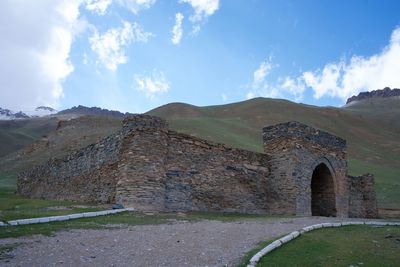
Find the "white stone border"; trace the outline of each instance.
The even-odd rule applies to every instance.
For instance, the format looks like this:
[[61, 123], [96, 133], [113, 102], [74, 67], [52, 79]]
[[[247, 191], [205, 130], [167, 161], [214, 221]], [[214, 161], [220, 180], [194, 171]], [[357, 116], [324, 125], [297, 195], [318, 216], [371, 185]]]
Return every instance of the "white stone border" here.
[[0, 227], [11, 226], [25, 225], [43, 223], [62, 221], [66, 221], [68, 220], [89, 217], [94, 217], [107, 215], [119, 213], [127, 211], [133, 211], [135, 210], [131, 208], [128, 208], [124, 209], [118, 209], [108, 210], [93, 212], [78, 213], [66, 215], [55, 216], [45, 217], [35, 218], [23, 219], [13, 220], [6, 222], [0, 222]]
[[301, 234], [321, 228], [339, 227], [343, 226], [354, 225], [369, 225], [392, 226], [400, 226], [400, 222], [396, 222], [374, 221], [347, 221], [349, 222], [344, 222], [322, 223], [313, 225], [305, 227], [297, 231], [295, 231], [281, 238], [276, 240], [268, 245], [253, 256], [250, 260], [250, 262], [246, 267], [255, 267], [261, 258], [273, 250], [294, 239], [301, 235]]

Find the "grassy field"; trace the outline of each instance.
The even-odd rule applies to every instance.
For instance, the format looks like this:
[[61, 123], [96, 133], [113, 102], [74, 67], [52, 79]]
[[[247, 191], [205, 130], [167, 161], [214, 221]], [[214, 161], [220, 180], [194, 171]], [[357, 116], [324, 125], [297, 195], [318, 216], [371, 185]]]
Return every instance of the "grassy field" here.
[[88, 203], [84, 203], [68, 201], [62, 201], [38, 199], [30, 199], [16, 196], [13, 189], [0, 188], [0, 221], [7, 221], [17, 219], [31, 218], [69, 214], [82, 212], [97, 211], [103, 208], [102, 207]]
[[257, 266], [347, 266], [361, 266], [365, 267], [374, 266], [399, 266], [400, 262], [400, 227], [350, 226], [345, 227], [322, 229], [317, 230], [307, 233], [275, 250], [263, 257]]

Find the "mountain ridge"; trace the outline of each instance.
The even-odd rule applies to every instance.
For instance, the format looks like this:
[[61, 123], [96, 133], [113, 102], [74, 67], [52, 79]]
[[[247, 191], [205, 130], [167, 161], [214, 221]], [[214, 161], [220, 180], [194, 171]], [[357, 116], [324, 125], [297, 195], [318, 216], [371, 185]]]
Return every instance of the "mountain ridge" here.
[[356, 101], [359, 101], [372, 98], [383, 97], [389, 97], [400, 96], [400, 89], [395, 88], [391, 89], [390, 87], [386, 87], [383, 89], [379, 89], [371, 91], [361, 92], [356, 96], [353, 96], [347, 99], [346, 104], [346, 105]]

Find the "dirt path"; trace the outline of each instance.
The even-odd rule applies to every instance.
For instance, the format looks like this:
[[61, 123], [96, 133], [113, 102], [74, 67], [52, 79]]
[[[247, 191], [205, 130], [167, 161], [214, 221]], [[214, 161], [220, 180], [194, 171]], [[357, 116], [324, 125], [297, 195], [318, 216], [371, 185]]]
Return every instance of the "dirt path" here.
[[53, 237], [37, 236], [29, 237], [0, 239], [0, 245], [22, 244], [11, 252], [12, 258], [0, 260], [0, 266], [234, 266], [238, 264], [243, 256], [259, 242], [277, 237], [281, 235], [315, 223], [339, 221], [335, 218], [321, 218], [313, 217], [309, 218], [276, 219], [228, 222], [211, 221], [187, 222], [180, 222], [158, 225], [131, 226], [113, 230], [76, 230], [59, 232]]

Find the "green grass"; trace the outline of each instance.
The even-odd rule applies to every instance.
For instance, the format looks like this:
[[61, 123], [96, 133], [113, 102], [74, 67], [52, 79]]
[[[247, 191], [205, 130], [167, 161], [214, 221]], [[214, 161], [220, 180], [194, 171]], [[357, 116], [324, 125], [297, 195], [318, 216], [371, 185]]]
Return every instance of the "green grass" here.
[[[257, 253], [269, 244], [275, 240], [274, 238], [274, 240], [268, 240], [259, 242], [253, 249], [246, 253], [238, 267], [246, 267], [249, 263], [251, 258]], [[282, 237], [280, 236], [275, 239], [280, 239], [278, 238]]]
[[347, 227], [335, 228], [321, 229], [307, 233], [275, 250], [263, 257], [257, 266], [359, 266], [399, 266], [400, 260], [400, 227], [384, 227], [362, 226], [345, 226]]
[[76, 219], [68, 221], [38, 224], [15, 226], [9, 226], [0, 228], [0, 238], [4, 238], [26, 236], [37, 234], [40, 234], [50, 236], [61, 230], [80, 229], [108, 229], [116, 226], [129, 225], [158, 224], [169, 222], [168, 219], [173, 219], [172, 215], [152, 215], [132, 214], [128, 212], [119, 213], [119, 214], [104, 216]]
[[0, 188], [0, 221], [6, 221], [18, 219], [52, 216], [92, 211], [96, 211], [102, 209], [99, 207], [91, 206], [90, 203], [84, 203], [69, 201], [46, 200], [42, 199], [33, 199], [25, 198], [15, 195], [13, 189], [7, 188]]
[[349, 162], [349, 175], [360, 175], [368, 172], [374, 174], [375, 178], [375, 187], [377, 196], [378, 206], [386, 208], [400, 208], [400, 168], [378, 165], [370, 163], [366, 163], [358, 160], [350, 159]]

